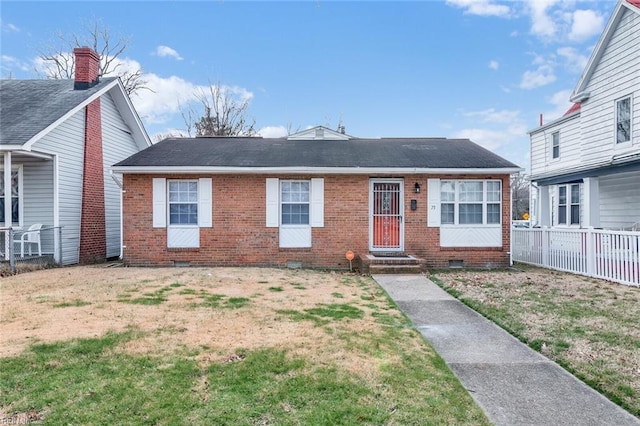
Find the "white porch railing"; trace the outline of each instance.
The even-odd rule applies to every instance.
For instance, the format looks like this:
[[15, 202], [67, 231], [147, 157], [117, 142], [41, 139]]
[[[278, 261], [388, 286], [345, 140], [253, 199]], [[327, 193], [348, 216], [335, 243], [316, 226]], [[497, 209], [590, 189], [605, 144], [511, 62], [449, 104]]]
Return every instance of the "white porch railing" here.
[[590, 229], [562, 230], [543, 228], [512, 228], [512, 257], [514, 261], [595, 277], [633, 286], [640, 286], [640, 232], [597, 230]]

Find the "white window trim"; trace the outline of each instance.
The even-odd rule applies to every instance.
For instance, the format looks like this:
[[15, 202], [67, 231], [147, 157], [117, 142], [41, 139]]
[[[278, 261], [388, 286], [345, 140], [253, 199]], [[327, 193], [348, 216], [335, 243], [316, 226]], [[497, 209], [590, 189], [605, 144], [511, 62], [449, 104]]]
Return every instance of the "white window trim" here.
[[[556, 161], [560, 160], [561, 155], [560, 148], [560, 139], [561, 141], [560, 134], [560, 130], [558, 130], [551, 133], [551, 152], [550, 150], [551, 156], [551, 161]], [[557, 135], [558, 143], [557, 145], [558, 149], [558, 156], [554, 158], [554, 135]]]
[[[312, 218], [311, 203], [312, 192], [311, 181], [308, 179], [281, 179], [279, 182], [279, 223], [280, 227], [298, 228], [305, 227], [311, 227]], [[286, 224], [282, 223], [282, 206], [285, 204], [307, 204], [309, 212], [309, 222], [300, 224]], [[284, 183], [301, 183], [305, 182], [309, 184], [309, 197], [308, 201], [304, 202], [300, 201], [296, 202], [284, 202], [282, 199], [282, 188]]]
[[[633, 95], [630, 94], [619, 98], [614, 101], [614, 120], [613, 137], [613, 141], [614, 147], [620, 149], [624, 149], [630, 147], [633, 143], [633, 133], [634, 129], [633, 122]], [[618, 106], [619, 102], [626, 100], [624, 99], [629, 99], [629, 113], [630, 119], [629, 136], [629, 140], [624, 142], [618, 142], [617, 138], [618, 116]]]
[[[266, 189], [265, 226], [269, 228], [280, 228], [279, 245], [280, 248], [311, 248], [311, 228], [324, 227], [324, 178], [298, 179], [290, 179], [266, 178]], [[310, 182], [309, 206], [309, 224], [282, 224], [281, 207], [281, 181], [306, 181]]]
[[[166, 207], [167, 227], [184, 228], [189, 228], [198, 227], [199, 222], [200, 218], [199, 203], [198, 203], [200, 196], [198, 181], [197, 179], [167, 179], [166, 184]], [[172, 224], [170, 216], [170, 208], [172, 204], [196, 204], [196, 209], [197, 220], [195, 224]], [[197, 198], [195, 202], [184, 203], [178, 202], [171, 202], [169, 195], [171, 183], [177, 183], [195, 183], [197, 190]]]
[[[450, 182], [454, 182], [454, 201], [447, 201], [439, 200], [440, 210], [443, 203], [444, 204], [454, 204], [454, 223], [439, 223], [443, 227], [498, 227], [502, 226], [502, 211], [503, 207], [502, 202], [502, 193], [503, 189], [501, 180], [497, 179], [465, 179], [461, 180], [441, 179], [439, 183]], [[459, 197], [459, 184], [465, 182], [474, 182], [472, 183], [482, 182], [483, 190], [483, 198], [482, 202], [460, 202]], [[482, 204], [482, 223], [459, 224], [459, 204]], [[487, 182], [498, 182], [500, 185], [500, 200], [497, 202], [489, 202], [487, 199]], [[487, 205], [489, 204], [499, 204], [500, 216], [500, 221], [497, 223], [488, 223], [488, 216]], [[438, 193], [440, 196], [440, 186]]]
[[[11, 225], [20, 229], [24, 227], [24, 182], [23, 165], [19, 165], [13, 166], [11, 168], [12, 173], [17, 170], [18, 174], [18, 223], [16, 227], [12, 221]], [[4, 174], [4, 167], [0, 167], [0, 173]], [[8, 226], [4, 223], [0, 222], [0, 226]], [[5, 196], [5, 204], [6, 202], [6, 194]], [[5, 190], [6, 193], [6, 187]]]
[[199, 248], [199, 233], [201, 228], [213, 227], [212, 212], [212, 204], [213, 200], [212, 189], [212, 178], [186, 179], [171, 179], [168, 181], [193, 181], [197, 182], [198, 188], [197, 206], [198, 224], [169, 224], [169, 207], [168, 196], [169, 186], [166, 178], [152, 178], [152, 196], [153, 204], [152, 219], [154, 228], [165, 228], [167, 231], [167, 248]]
[[[556, 201], [554, 206], [555, 220], [555, 225], [559, 227], [568, 228], [580, 228], [582, 219], [581, 215], [583, 207], [582, 188], [580, 183], [572, 183], [568, 184], [557, 185], [555, 192]], [[579, 210], [578, 223], [571, 223], [571, 207], [577, 205], [572, 202], [571, 191], [573, 186], [578, 186], [579, 199], [577, 203]], [[565, 223], [560, 223], [560, 188], [564, 187], [566, 192], [565, 211]]]

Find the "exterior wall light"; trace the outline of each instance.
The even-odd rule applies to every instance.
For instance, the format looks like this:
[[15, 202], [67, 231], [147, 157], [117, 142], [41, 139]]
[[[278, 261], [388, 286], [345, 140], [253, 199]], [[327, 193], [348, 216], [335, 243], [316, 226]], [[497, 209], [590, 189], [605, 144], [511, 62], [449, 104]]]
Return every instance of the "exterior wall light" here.
[[414, 192], [416, 193], [420, 193], [421, 189], [421, 186], [417, 181], [414, 186]]

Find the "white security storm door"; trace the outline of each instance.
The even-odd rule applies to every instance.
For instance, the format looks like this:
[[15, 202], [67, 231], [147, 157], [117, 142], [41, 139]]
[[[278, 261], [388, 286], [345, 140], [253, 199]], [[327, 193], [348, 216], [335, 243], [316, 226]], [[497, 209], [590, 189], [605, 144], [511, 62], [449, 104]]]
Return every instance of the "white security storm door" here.
[[381, 252], [402, 252], [404, 249], [404, 230], [403, 213], [404, 207], [403, 180], [370, 180], [370, 239], [370, 250]]

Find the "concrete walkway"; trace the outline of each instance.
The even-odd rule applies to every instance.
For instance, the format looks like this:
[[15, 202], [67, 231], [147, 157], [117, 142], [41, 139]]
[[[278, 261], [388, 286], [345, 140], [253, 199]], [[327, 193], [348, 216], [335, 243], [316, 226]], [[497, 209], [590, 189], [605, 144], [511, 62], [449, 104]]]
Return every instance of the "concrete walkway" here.
[[449, 366], [489, 418], [495, 425], [636, 425], [640, 425], [640, 420], [625, 411], [545, 357], [531, 349], [497, 326], [451, 296], [425, 277], [418, 275], [373, 275], [374, 279], [382, 286]]

